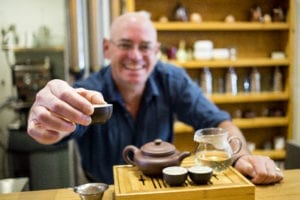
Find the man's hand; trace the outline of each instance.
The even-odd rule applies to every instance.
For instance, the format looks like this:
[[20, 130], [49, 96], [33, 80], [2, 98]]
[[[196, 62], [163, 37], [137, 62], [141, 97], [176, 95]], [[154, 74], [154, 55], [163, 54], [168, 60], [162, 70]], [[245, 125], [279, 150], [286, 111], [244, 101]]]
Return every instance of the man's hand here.
[[278, 182], [282, 180], [283, 178], [283, 174], [279, 168], [276, 165], [273, 160], [272, 160], [268, 157], [264, 156], [248, 155], [244, 155], [239, 158], [235, 164], [235, 168], [245, 176], [249, 176], [251, 181], [255, 184], [269, 184]]
[[52, 144], [57, 142], [75, 130], [76, 124], [87, 125], [91, 124], [91, 119], [90, 115], [94, 112], [92, 104], [101, 104], [106, 103], [103, 98], [102, 94], [96, 91], [86, 90], [82, 88], [74, 89], [67, 82], [60, 80], [53, 80], [48, 82], [46, 86], [37, 93], [35, 102], [31, 108], [28, 119], [28, 124], [27, 131], [29, 135], [39, 142], [45, 144]]

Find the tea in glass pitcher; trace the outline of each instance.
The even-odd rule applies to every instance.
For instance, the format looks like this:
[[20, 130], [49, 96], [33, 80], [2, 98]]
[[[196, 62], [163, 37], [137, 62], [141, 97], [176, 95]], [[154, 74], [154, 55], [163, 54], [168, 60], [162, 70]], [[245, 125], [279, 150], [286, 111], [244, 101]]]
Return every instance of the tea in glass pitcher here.
[[[236, 137], [232, 137], [228, 138], [228, 131], [224, 129], [220, 128], [207, 128], [201, 129], [196, 131], [194, 137], [194, 141], [198, 142], [198, 144], [195, 155], [195, 160], [196, 164], [210, 167], [216, 172], [221, 172], [227, 169], [232, 163], [232, 156], [236, 154], [241, 150], [242, 144], [240, 138]], [[233, 150], [230, 145], [232, 141], [237, 141], [237, 147]]]

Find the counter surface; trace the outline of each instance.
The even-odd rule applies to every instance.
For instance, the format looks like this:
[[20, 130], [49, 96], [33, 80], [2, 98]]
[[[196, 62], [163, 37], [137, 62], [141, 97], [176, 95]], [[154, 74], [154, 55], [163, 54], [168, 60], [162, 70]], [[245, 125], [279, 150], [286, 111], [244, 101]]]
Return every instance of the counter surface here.
[[[256, 186], [255, 195], [255, 200], [298, 200], [300, 196], [300, 168], [295, 170], [288, 170], [284, 171], [285, 178], [282, 182], [274, 185], [260, 186]], [[77, 194], [73, 192], [72, 188], [65, 188], [61, 189], [45, 190], [38, 191], [20, 192], [5, 194], [0, 194], [0, 200], [80, 200], [80, 198]], [[104, 194], [103, 200], [113, 200], [114, 186], [110, 186], [108, 190]]]

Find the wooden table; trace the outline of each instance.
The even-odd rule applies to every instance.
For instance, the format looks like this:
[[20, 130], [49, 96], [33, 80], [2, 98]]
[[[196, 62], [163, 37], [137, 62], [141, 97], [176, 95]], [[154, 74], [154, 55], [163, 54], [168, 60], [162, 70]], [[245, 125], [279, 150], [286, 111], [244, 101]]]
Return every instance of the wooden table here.
[[[262, 186], [256, 186], [255, 195], [255, 200], [300, 200], [300, 169], [296, 170], [288, 170], [284, 171], [285, 178], [282, 182], [274, 185]], [[70, 188], [65, 188], [61, 189], [45, 190], [37, 191], [21, 192], [5, 194], [0, 194], [0, 200], [80, 200], [79, 196]], [[114, 187], [111, 185], [104, 195], [103, 200], [113, 200]], [[178, 200], [181, 198], [179, 196]]]

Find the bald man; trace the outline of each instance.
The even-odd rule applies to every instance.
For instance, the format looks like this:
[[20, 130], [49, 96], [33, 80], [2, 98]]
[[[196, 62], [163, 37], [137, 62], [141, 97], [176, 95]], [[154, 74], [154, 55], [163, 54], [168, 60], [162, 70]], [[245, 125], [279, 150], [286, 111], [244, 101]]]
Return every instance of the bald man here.
[[[99, 71], [90, 75], [87, 79], [76, 82], [72, 87], [62, 80], [52, 80], [37, 94], [36, 99], [31, 109], [28, 120], [28, 134], [37, 141], [44, 144], [54, 144], [67, 141], [75, 138], [81, 157], [83, 170], [90, 181], [104, 182], [109, 184], [113, 184], [113, 174], [112, 169], [113, 165], [124, 164], [122, 157], [122, 152], [125, 146], [132, 145], [139, 147], [146, 143], [158, 138], [171, 143], [174, 139], [173, 126], [175, 117], [197, 129], [212, 127], [220, 127], [229, 130], [229, 135], [239, 137], [243, 143], [243, 147], [235, 159], [234, 166], [242, 173], [249, 176], [252, 182], [256, 184], [268, 184], [280, 181], [283, 177], [282, 173], [277, 169], [275, 163], [268, 157], [251, 155], [246, 148], [246, 142], [241, 132], [231, 121], [229, 114], [210, 102], [203, 94], [200, 88], [194, 83], [183, 69], [161, 61], [156, 58], [160, 48], [160, 44], [157, 40], [157, 33], [149, 17], [139, 12], [132, 12], [119, 17], [111, 24], [110, 39], [104, 39], [103, 45], [105, 57], [110, 60], [110, 64]], [[106, 124], [91, 124], [91, 115], [93, 110], [92, 104], [103, 104], [107, 102], [113, 104], [113, 113], [111, 119]]]

